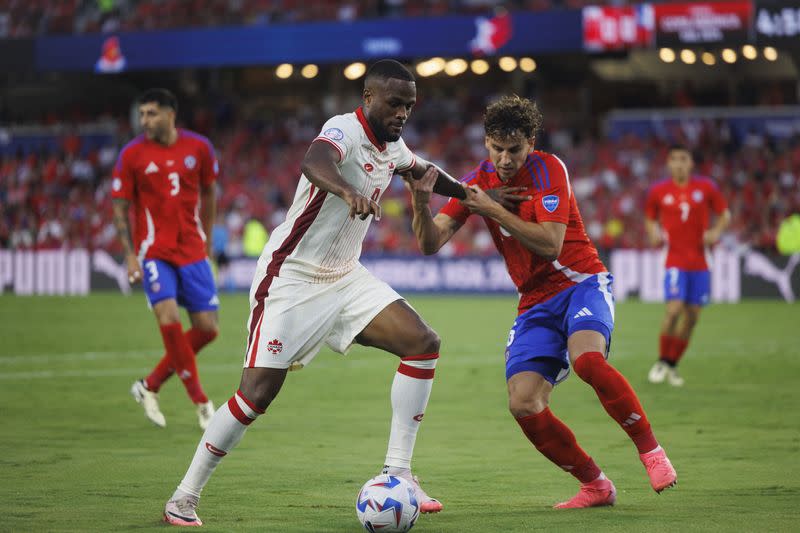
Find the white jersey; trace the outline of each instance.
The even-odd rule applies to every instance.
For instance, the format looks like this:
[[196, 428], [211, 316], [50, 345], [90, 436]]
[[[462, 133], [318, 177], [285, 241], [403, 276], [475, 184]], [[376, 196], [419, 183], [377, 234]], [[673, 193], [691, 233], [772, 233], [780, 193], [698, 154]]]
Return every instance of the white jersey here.
[[[274, 230], [258, 261], [266, 265], [266, 274], [283, 278], [330, 284], [358, 267], [363, 241], [373, 217], [362, 220], [357, 216], [352, 220], [349, 216], [350, 208], [346, 202], [337, 196], [317, 188], [302, 174], [292, 204], [288, 211], [286, 220]], [[406, 170], [414, 166], [415, 158], [401, 138], [395, 142], [380, 144], [370, 128], [362, 109], [358, 108], [355, 112], [336, 116], [328, 120], [315, 140], [329, 143], [336, 148], [340, 156], [338, 167], [345, 180], [362, 194], [378, 202], [390, 183], [395, 172]]]

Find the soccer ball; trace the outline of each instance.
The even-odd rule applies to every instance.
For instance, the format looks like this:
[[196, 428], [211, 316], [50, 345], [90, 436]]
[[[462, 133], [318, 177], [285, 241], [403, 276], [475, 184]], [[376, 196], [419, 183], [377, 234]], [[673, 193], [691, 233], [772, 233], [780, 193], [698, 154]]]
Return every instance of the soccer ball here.
[[387, 474], [381, 474], [367, 481], [359, 491], [356, 503], [356, 512], [359, 520], [368, 532], [403, 533], [409, 531], [414, 525], [420, 513], [420, 508], [416, 496], [414, 487], [405, 479]]

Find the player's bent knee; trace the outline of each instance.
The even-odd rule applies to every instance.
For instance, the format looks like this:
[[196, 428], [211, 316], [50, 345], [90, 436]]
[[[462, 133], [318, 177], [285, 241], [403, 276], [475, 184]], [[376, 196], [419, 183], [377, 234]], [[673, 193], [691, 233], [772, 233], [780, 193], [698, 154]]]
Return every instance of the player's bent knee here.
[[547, 398], [543, 397], [537, 397], [533, 398], [509, 398], [509, 410], [512, 416], [517, 419], [532, 415], [538, 414], [545, 410], [548, 406]]
[[266, 410], [279, 392], [286, 377], [287, 369], [265, 368], [247, 368], [243, 372], [239, 388], [243, 396], [261, 410]]

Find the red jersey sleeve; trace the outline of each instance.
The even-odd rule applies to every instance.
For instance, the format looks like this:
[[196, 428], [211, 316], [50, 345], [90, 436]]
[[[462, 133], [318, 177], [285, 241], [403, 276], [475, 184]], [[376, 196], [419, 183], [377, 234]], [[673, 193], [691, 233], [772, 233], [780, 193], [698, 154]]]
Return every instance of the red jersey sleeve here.
[[217, 180], [219, 173], [219, 163], [216, 157], [213, 145], [209, 142], [205, 142], [201, 151], [202, 157], [200, 178], [201, 184], [207, 186], [213, 183]]
[[538, 181], [542, 188], [536, 191], [532, 200], [537, 222], [555, 222], [565, 224], [569, 224], [571, 191], [567, 169], [561, 160], [554, 155], [550, 155], [537, 166], [536, 165]]
[[710, 200], [711, 207], [714, 212], [719, 215], [728, 208], [727, 202], [721, 192], [717, 185], [713, 181], [709, 180], [709, 190], [708, 192]]
[[652, 220], [657, 220], [659, 213], [659, 204], [660, 198], [655, 187], [651, 187], [649, 191], [646, 199], [645, 208], [645, 215], [647, 219]]
[[134, 176], [131, 159], [132, 159], [131, 146], [127, 144], [121, 152], [112, 173], [112, 183], [111, 192], [112, 198], [119, 198], [131, 201], [134, 195]]

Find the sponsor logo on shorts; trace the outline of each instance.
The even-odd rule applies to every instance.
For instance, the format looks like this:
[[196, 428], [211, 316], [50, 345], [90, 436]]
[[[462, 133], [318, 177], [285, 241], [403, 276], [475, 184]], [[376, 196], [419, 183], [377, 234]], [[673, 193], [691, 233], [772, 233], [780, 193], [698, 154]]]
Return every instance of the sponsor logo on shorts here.
[[542, 198], [542, 204], [547, 212], [552, 213], [556, 210], [558, 206], [560, 201], [558, 195], [547, 195]]
[[323, 132], [323, 136], [333, 140], [337, 140], [338, 141], [343, 139], [344, 135], [342, 131], [338, 128], [329, 128]]
[[373, 165], [369, 163], [365, 163], [364, 165], [364, 169], [368, 172], [372, 172], [374, 169]]
[[160, 290], [160, 283], [156, 282], [155, 282], [151, 284], [151, 291], [154, 293], [158, 293]]
[[216, 456], [220, 457], [224, 457], [228, 453], [216, 447], [208, 442], [206, 442], [205, 445], [206, 449], [211, 453]]
[[267, 346], [268, 351], [275, 355], [279, 354], [283, 350], [283, 346], [282, 342], [277, 339], [274, 339], [268, 343]]
[[193, 170], [196, 165], [196, 160], [194, 156], [190, 155], [184, 159], [184, 163], [187, 169], [191, 170], [192, 168]]

